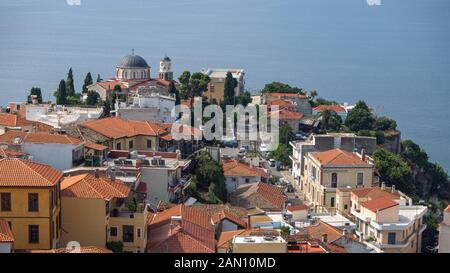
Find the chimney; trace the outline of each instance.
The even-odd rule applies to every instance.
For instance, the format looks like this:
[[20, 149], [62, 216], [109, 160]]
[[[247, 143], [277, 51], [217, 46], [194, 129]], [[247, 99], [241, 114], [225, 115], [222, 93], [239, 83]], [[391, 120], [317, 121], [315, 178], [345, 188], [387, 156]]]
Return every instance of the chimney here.
[[382, 182], [381, 187], [382, 190], [385, 190], [385, 182]]
[[365, 157], [365, 150], [363, 147], [361, 150], [361, 158], [364, 162], [366, 160]]
[[327, 243], [327, 234], [322, 234], [321, 240], [323, 243]]
[[94, 173], [95, 177], [95, 178], [99, 178], [99, 169], [95, 169]]

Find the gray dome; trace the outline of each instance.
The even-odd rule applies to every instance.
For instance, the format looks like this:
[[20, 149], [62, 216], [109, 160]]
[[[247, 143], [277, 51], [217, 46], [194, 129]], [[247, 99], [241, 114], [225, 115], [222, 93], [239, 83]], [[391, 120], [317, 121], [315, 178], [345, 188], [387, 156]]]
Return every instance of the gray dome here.
[[118, 64], [117, 67], [124, 68], [147, 68], [149, 67], [146, 61], [141, 56], [135, 55], [128, 55], [124, 57], [123, 57]]

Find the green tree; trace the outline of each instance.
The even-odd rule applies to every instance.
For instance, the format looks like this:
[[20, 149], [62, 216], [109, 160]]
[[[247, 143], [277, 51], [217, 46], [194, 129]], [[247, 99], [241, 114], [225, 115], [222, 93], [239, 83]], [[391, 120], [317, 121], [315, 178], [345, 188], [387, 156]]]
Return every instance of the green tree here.
[[81, 103], [79, 97], [75, 96], [67, 96], [66, 103], [68, 105], [80, 105]]
[[279, 131], [279, 142], [283, 144], [289, 145], [289, 142], [294, 139], [294, 135], [293, 130], [291, 126], [287, 124], [284, 124], [280, 126]]
[[361, 101], [359, 101], [353, 109], [348, 113], [345, 124], [348, 128], [354, 132], [357, 132], [361, 130], [372, 130], [374, 129], [374, 125], [375, 119], [369, 109], [365, 102]]
[[98, 74], [97, 77], [96, 82], [100, 82], [104, 80], [100, 77], [100, 74]]
[[271, 157], [277, 161], [281, 162], [283, 165], [287, 166], [291, 165], [291, 160], [288, 156], [292, 153], [291, 152], [289, 148], [286, 144], [282, 143], [280, 143], [277, 148], [277, 149], [271, 152]]
[[421, 169], [427, 166], [428, 162], [428, 156], [426, 152], [417, 144], [415, 143], [411, 140], [405, 140], [401, 142], [401, 151], [400, 153], [402, 157], [412, 164], [416, 165]]
[[84, 85], [83, 83], [82, 91], [83, 93], [87, 93], [88, 91], [87, 86], [91, 85], [92, 83], [93, 85], [93, 80], [90, 72], [88, 72], [84, 80]]
[[106, 243], [106, 248], [111, 250], [114, 253], [122, 253], [123, 251], [123, 243], [120, 241], [110, 241]]
[[190, 95], [191, 93], [191, 97], [200, 96], [202, 96], [204, 91], [205, 92], [208, 88], [208, 84], [210, 80], [209, 76], [200, 72], [196, 72], [191, 75], [190, 83], [191, 89]]
[[105, 102], [104, 100], [103, 103], [103, 117], [109, 117], [110, 115], [110, 113], [112, 109], [111, 100], [110, 98], [106, 98]]
[[426, 168], [426, 172], [431, 176], [431, 180], [432, 184], [430, 190], [431, 194], [437, 194], [440, 199], [449, 200], [449, 187], [450, 183], [448, 174], [443, 168], [443, 167], [438, 164], [434, 163], [429, 163]]
[[268, 92], [269, 93], [295, 93], [304, 94], [304, 91], [300, 88], [296, 87], [292, 87], [288, 84], [279, 82], [274, 82], [266, 84], [262, 91], [264, 93]]
[[375, 163], [376, 168], [380, 176], [382, 181], [385, 181], [388, 186], [395, 185], [397, 189], [398, 189], [407, 194], [411, 194], [415, 192], [415, 189], [412, 177], [412, 172], [410, 166], [403, 160], [401, 156], [390, 152], [382, 148], [377, 148], [374, 153], [373, 156]]
[[42, 93], [40, 88], [36, 87], [32, 87], [30, 91], [30, 95], [28, 97], [28, 103], [31, 103], [31, 97], [32, 95], [36, 96], [36, 97], [38, 101], [38, 103], [42, 103]]
[[239, 94], [237, 98], [237, 103], [243, 105], [245, 107], [250, 103], [252, 102], [252, 98], [250, 93], [248, 92], [243, 92]]
[[196, 178], [198, 190], [208, 190], [208, 201], [212, 203], [222, 203], [226, 201], [227, 192], [226, 189], [225, 178], [222, 166], [212, 159], [210, 155], [206, 152], [202, 152], [194, 158], [193, 163], [193, 168]]
[[174, 81], [171, 81], [168, 88], [168, 93], [174, 95], [175, 95], [175, 105], [180, 105], [181, 101], [180, 95], [178, 90], [177, 89], [175, 84]]
[[342, 118], [335, 112], [331, 110], [327, 109], [323, 111], [319, 114], [319, 115], [321, 123], [321, 128], [326, 131], [339, 131], [342, 125]]
[[70, 68], [68, 74], [66, 82], [66, 92], [68, 97], [75, 97], [75, 93], [74, 82], [72, 68]]
[[224, 96], [223, 100], [225, 105], [236, 105], [235, 90], [238, 84], [237, 80], [233, 77], [231, 72], [227, 72], [224, 84]]
[[95, 91], [91, 91], [93, 90], [89, 91], [88, 91], [86, 100], [86, 104], [89, 105], [97, 105], [99, 101], [100, 97], [100, 95]]
[[190, 81], [191, 75], [190, 71], [184, 71], [180, 76], [178, 79], [179, 79], [180, 85], [180, 94], [183, 99], [187, 99], [189, 97], [190, 89]]
[[67, 99], [66, 84], [64, 80], [61, 80], [57, 89], [54, 94], [56, 98], [56, 103], [59, 105], [66, 105], [67, 103]]
[[374, 123], [374, 129], [379, 131], [396, 130], [397, 126], [397, 125], [396, 121], [390, 118], [386, 117], [380, 117], [376, 119]]

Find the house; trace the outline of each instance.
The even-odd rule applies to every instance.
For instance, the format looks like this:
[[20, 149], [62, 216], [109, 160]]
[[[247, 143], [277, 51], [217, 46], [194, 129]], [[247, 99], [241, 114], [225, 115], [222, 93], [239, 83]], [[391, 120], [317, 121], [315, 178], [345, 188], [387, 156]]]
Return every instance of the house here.
[[316, 212], [325, 211], [336, 211], [336, 190], [340, 188], [372, 187], [373, 183], [374, 169], [374, 164], [370, 157], [356, 153], [348, 152], [338, 148], [322, 152], [309, 152], [305, 157], [305, 171], [301, 181], [300, 188], [305, 194], [306, 199]]
[[11, 230], [9, 222], [3, 219], [0, 219], [0, 254], [3, 253], [11, 253], [13, 248], [14, 238], [14, 236]]
[[308, 206], [304, 204], [297, 204], [295, 205], [291, 205], [287, 207], [287, 214], [291, 216], [290, 219], [291, 222], [302, 222], [307, 221], [308, 218], [309, 206]]
[[355, 218], [357, 228], [356, 235], [368, 245], [376, 249], [381, 252], [400, 253], [419, 253], [421, 249], [422, 234], [426, 227], [422, 220], [428, 208], [424, 206], [404, 205], [390, 198], [382, 197], [365, 201], [356, 202], [356, 196], [353, 195], [351, 213]]
[[257, 167], [251, 166], [250, 164], [243, 162], [239, 160], [231, 159], [222, 159], [222, 165], [226, 182], [227, 191], [230, 192], [234, 191], [238, 186], [245, 184], [252, 183], [267, 182], [269, 175], [264, 169]]
[[244, 229], [247, 228], [247, 216], [244, 208], [231, 206], [228, 204], [225, 205], [221, 204], [196, 204], [191, 207], [193, 208], [202, 211], [210, 216], [215, 228], [216, 237], [220, 235], [223, 232], [234, 230]]
[[292, 149], [292, 154], [290, 157], [292, 161], [292, 175], [297, 186], [299, 186], [301, 177], [303, 177], [305, 169], [304, 164], [305, 155], [309, 152], [324, 151], [331, 150], [337, 148], [350, 152], [359, 151], [363, 149], [367, 155], [371, 155], [377, 146], [376, 139], [375, 137], [356, 136], [355, 134], [339, 133], [332, 133], [328, 134], [320, 135], [315, 134], [311, 135], [308, 139], [300, 141], [290, 142]]
[[236, 98], [239, 94], [244, 92], [245, 86], [245, 78], [244, 80], [245, 72], [243, 69], [202, 69], [202, 73], [209, 76], [210, 80], [207, 90], [203, 95], [207, 97], [211, 103], [214, 99], [218, 105], [224, 98], [224, 93], [225, 81], [228, 71], [232, 76], [237, 81], [237, 85], [235, 88], [234, 96], [235, 94]]
[[34, 161], [46, 164], [59, 170], [66, 170], [80, 165], [84, 160], [84, 143], [82, 140], [66, 135], [60, 135], [47, 133], [37, 132], [8, 131], [8, 132], [0, 136], [0, 144], [7, 145], [10, 149], [26, 153], [33, 158]]
[[290, 126], [294, 132], [300, 130], [300, 120], [305, 116], [302, 113], [288, 110], [284, 109], [281, 109], [279, 110], [272, 111], [268, 113], [267, 117], [271, 119], [273, 118], [277, 118], [278, 116], [279, 122], [279, 126], [285, 125], [285, 124]]
[[148, 235], [147, 252], [154, 253], [215, 253], [215, 240], [214, 227], [209, 216], [201, 211], [182, 205], [178, 205], [156, 213], [148, 217]]
[[234, 235], [230, 243], [231, 244], [229, 252], [236, 253], [287, 253], [287, 243], [284, 238], [280, 236], [280, 234], [273, 230], [266, 230], [262, 231], [261, 230], [257, 231], [244, 232], [243, 234]]
[[286, 204], [287, 198], [284, 193], [284, 188], [271, 185], [267, 183], [260, 182], [258, 183], [254, 183], [244, 184], [239, 186], [230, 194], [229, 198], [230, 204], [236, 206], [240, 206], [244, 208], [248, 208], [257, 207], [264, 210], [280, 211], [284, 209]]
[[98, 173], [93, 174], [91, 173], [72, 176], [64, 178], [61, 184], [62, 237], [63, 245], [71, 241], [77, 241], [83, 246], [105, 247], [106, 243], [118, 241], [122, 242], [124, 247], [124, 252], [144, 252], [147, 241], [147, 218], [149, 213], [144, 203], [138, 202], [129, 187], [119, 180], [113, 180], [107, 177], [100, 176]]
[[345, 122], [347, 116], [347, 112], [345, 108], [339, 105], [320, 105], [318, 106], [313, 108], [312, 111], [313, 115], [320, 115], [323, 111], [328, 110], [334, 112], [340, 116], [343, 122]]
[[137, 151], [132, 155], [127, 151], [111, 151], [109, 155], [110, 160], [107, 164], [112, 167], [117, 171], [129, 172], [133, 170], [140, 173], [140, 180], [145, 184], [146, 198], [147, 202], [156, 207], [159, 202], [176, 203], [184, 201], [184, 191], [188, 186], [190, 182], [190, 177], [185, 170], [189, 167], [191, 161], [181, 159], [180, 153], [168, 152], [159, 152]]
[[443, 220], [440, 225], [439, 228], [439, 247], [438, 252], [441, 253], [450, 253], [450, 205], [446, 207], [446, 208], [443, 212]]
[[275, 92], [273, 93], [263, 93], [261, 96], [261, 102], [264, 104], [271, 105], [273, 101], [275, 101], [282, 100], [287, 101], [296, 106], [296, 111], [305, 115], [311, 115], [312, 113], [312, 109], [307, 95], [298, 93], [283, 93]]
[[94, 143], [90, 141], [85, 141], [84, 148], [85, 166], [101, 166], [106, 158], [107, 157], [108, 147], [100, 144]]
[[60, 184], [62, 179], [63, 173], [47, 165], [26, 160], [14, 158], [5, 158], [0, 160], [0, 218], [10, 223], [10, 228], [14, 237], [13, 250], [46, 249], [52, 249], [58, 247], [61, 235]]
[[18, 114], [0, 113], [0, 135], [1, 135], [10, 130], [21, 131], [35, 132], [40, 131], [47, 132], [51, 131], [52, 127], [42, 123], [34, 121], [28, 120]]

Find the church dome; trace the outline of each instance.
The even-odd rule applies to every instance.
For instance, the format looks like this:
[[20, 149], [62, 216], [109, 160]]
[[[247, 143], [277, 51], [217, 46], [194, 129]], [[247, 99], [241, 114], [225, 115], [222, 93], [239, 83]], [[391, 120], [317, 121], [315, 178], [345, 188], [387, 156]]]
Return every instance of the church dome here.
[[167, 55], [160, 61], [166, 61], [170, 62], [171, 60]]
[[145, 59], [140, 56], [136, 55], [128, 55], [124, 57], [123, 57], [118, 64], [117, 67], [124, 68], [147, 68], [149, 67]]

